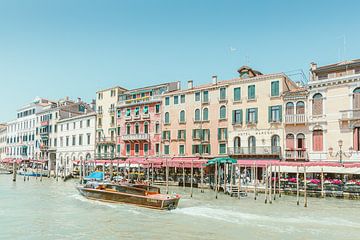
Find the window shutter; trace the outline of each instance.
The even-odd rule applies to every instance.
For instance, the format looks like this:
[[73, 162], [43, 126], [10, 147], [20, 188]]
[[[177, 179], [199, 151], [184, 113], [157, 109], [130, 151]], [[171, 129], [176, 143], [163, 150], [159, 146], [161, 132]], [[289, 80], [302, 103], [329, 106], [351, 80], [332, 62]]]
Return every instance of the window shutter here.
[[192, 137], [194, 140], [195, 134], [195, 129], [193, 129], [192, 132]]
[[232, 123], [234, 124], [236, 122], [235, 115], [235, 110], [233, 110], [232, 113]]
[[221, 138], [221, 130], [222, 129], [218, 128], [218, 140], [222, 139]]
[[225, 140], [227, 140], [227, 128], [224, 129]]
[[258, 123], [258, 108], [255, 108], [255, 123]]
[[195, 147], [196, 146], [192, 145], [192, 154], [195, 154]]
[[178, 139], [182, 138], [181, 137], [181, 130], [178, 130]]
[[279, 107], [279, 121], [282, 122], [282, 105], [277, 106]]
[[243, 121], [243, 110], [242, 109], [238, 110], [240, 111], [240, 122], [242, 125]]
[[268, 122], [270, 123], [272, 119], [271, 118], [271, 112], [272, 108], [270, 105], [268, 108]]
[[202, 154], [203, 152], [203, 147], [200, 143], [199, 148], [199, 153]]
[[246, 123], [249, 123], [249, 109], [246, 109]]

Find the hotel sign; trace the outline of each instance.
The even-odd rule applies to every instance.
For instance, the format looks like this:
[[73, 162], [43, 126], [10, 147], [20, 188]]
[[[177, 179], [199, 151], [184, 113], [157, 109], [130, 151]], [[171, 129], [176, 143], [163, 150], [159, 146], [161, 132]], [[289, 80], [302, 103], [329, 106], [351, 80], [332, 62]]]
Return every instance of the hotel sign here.
[[277, 131], [279, 130], [270, 130], [264, 129], [266, 130], [256, 130], [240, 131], [238, 132], [237, 136], [255, 136], [253, 135], [257, 136], [272, 135], [280, 133]]

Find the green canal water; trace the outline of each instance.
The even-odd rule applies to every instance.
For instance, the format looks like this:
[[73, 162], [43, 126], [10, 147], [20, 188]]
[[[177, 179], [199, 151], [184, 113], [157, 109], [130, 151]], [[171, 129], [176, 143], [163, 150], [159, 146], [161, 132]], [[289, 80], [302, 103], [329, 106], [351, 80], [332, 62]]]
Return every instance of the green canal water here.
[[139, 239], [293, 239], [360, 239], [360, 201], [309, 198], [309, 204], [308, 208], [296, 205], [296, 199], [291, 196], [284, 196], [271, 204], [264, 204], [264, 197], [260, 195], [258, 200], [254, 201], [251, 193], [247, 199], [240, 200], [220, 194], [216, 201], [214, 192], [207, 190], [203, 193], [194, 190], [194, 197], [190, 198], [188, 189], [184, 192], [181, 188], [171, 187], [171, 192], [183, 194], [179, 208], [173, 211], [160, 211], [120, 204], [104, 203], [85, 199], [76, 192], [75, 181], [65, 182], [44, 178], [42, 182], [33, 178], [25, 182], [20, 176], [14, 184], [9, 175], [0, 175], [0, 239]]

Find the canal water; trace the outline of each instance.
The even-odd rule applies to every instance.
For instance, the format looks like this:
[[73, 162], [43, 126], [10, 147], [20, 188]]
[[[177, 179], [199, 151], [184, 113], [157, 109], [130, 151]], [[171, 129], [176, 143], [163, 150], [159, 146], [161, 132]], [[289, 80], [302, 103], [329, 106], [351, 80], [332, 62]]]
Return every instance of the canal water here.
[[258, 200], [254, 200], [251, 192], [248, 198], [240, 200], [221, 194], [217, 200], [213, 191], [207, 190], [203, 194], [195, 189], [193, 199], [189, 196], [190, 188], [184, 192], [182, 188], [170, 187], [171, 192], [182, 193], [183, 197], [180, 201], [179, 208], [173, 211], [161, 211], [120, 204], [104, 203], [85, 199], [77, 193], [75, 187], [76, 181], [57, 182], [53, 179], [44, 178], [42, 182], [33, 178], [28, 181], [24, 182], [22, 177], [18, 177], [16, 183], [12, 182], [10, 175], [0, 175], [0, 239], [122, 239], [269, 239], [360, 239], [360, 201], [342, 200], [329, 198], [323, 199], [309, 198], [309, 204], [308, 208], [296, 205], [296, 199], [291, 196], [284, 196], [271, 204], [264, 204], [264, 197], [260, 195]]

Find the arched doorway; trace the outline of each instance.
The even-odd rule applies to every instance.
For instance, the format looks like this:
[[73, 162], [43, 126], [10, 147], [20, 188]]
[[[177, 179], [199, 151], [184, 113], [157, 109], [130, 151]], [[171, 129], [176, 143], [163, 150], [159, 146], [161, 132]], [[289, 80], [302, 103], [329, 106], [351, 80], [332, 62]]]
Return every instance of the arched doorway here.
[[280, 137], [277, 135], [273, 135], [271, 138], [271, 152], [274, 154], [280, 153]]

